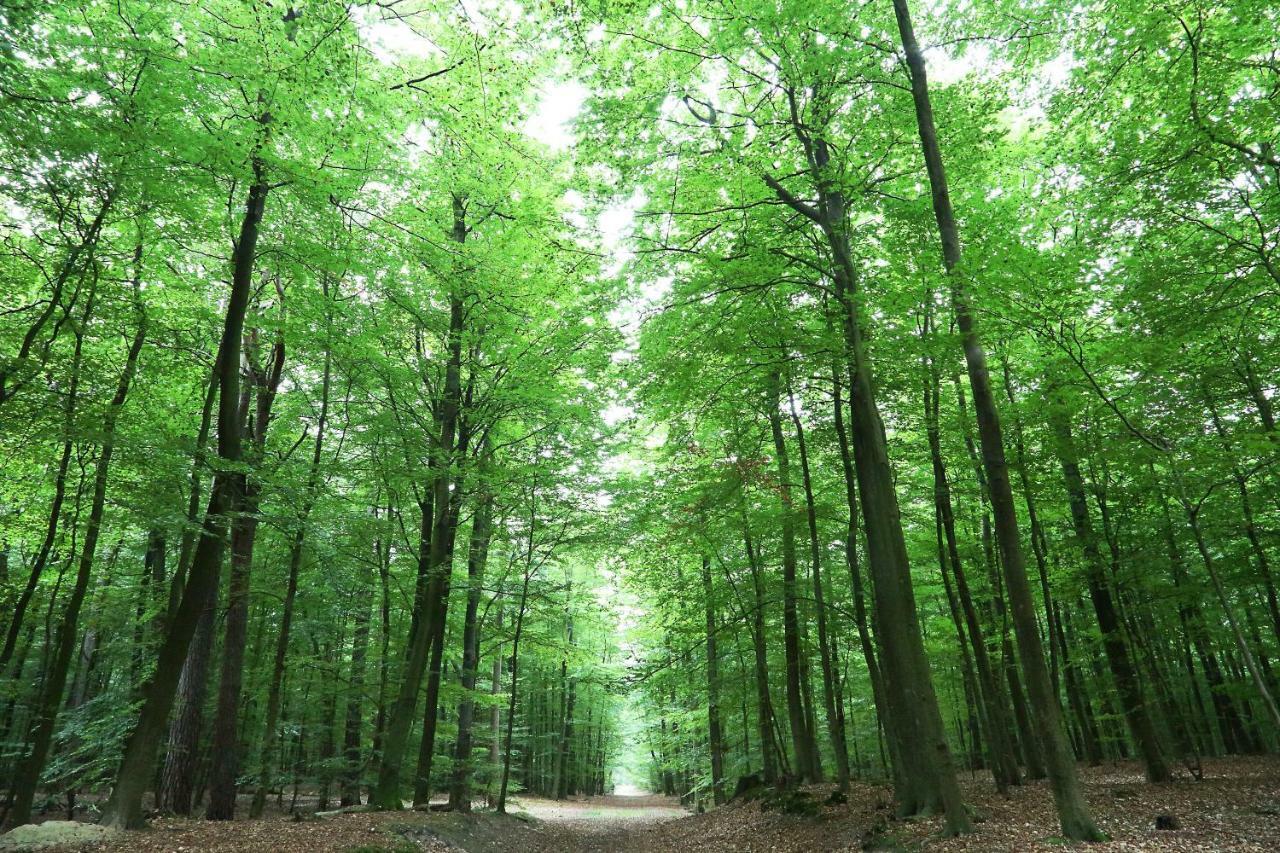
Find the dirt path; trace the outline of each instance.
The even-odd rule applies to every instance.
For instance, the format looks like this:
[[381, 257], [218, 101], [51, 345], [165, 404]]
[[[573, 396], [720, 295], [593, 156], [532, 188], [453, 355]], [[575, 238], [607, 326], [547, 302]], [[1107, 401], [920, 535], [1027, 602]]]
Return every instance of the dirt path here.
[[676, 799], [652, 795], [627, 796], [611, 795], [577, 800], [558, 801], [539, 798], [519, 798], [514, 801], [515, 810], [527, 813], [537, 821], [531, 834], [537, 841], [537, 850], [571, 853], [610, 853], [617, 851], [641, 851], [654, 849], [648, 837], [661, 824], [689, 815]]

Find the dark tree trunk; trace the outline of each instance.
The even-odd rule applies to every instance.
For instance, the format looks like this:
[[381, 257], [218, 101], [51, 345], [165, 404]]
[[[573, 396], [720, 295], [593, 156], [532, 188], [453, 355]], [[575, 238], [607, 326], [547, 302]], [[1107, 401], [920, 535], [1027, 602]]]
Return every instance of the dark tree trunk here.
[[837, 713], [838, 691], [833, 661], [833, 640], [829, 635], [821, 565], [821, 550], [813, 486], [804, 431], [789, 390], [790, 413], [796, 433], [801, 466], [810, 548], [810, 557], [823, 689], [823, 701], [832, 748], [836, 759], [838, 788], [846, 792], [849, 784], [849, 760], [844, 728], [841, 722], [842, 715]]
[[[848, 513], [845, 541], [846, 562], [850, 577], [856, 627], [872, 690], [874, 704], [878, 715], [882, 716], [888, 713], [882, 680], [869, 625], [858, 548], [858, 519], [860, 515], [857, 496], [857, 482], [844, 417], [844, 404], [841, 398], [841, 384], [838, 367], [832, 366], [834, 424], [840, 452]], [[896, 766], [898, 762], [896, 758], [892, 762]]]
[[752, 636], [755, 666], [754, 670], [757, 699], [757, 717], [762, 755], [763, 777], [766, 784], [773, 785], [778, 781], [778, 770], [776, 746], [772, 732], [773, 712], [769, 686], [768, 666], [765, 642], [764, 597], [763, 581], [754, 548], [746, 513], [745, 491], [740, 489], [744, 545], [752, 578], [754, 601], [752, 616]]
[[797, 565], [795, 542], [795, 509], [793, 501], [789, 455], [781, 424], [781, 381], [776, 371], [770, 378], [770, 390], [766, 398], [767, 414], [773, 439], [779, 478], [778, 485], [782, 507], [781, 521], [783, 573], [783, 641], [786, 664], [786, 689], [788, 720], [798, 775], [811, 782], [819, 781], [816, 769], [815, 746], [806, 718], [801, 691], [801, 658], [799, 617], [796, 597]]
[[[208, 803], [204, 817], [210, 820], [234, 819], [241, 753], [239, 721], [249, 614], [250, 581], [262, 488], [255, 475], [251, 473], [246, 479], [239, 508], [231, 522], [231, 560], [219, 687], [214, 721]], [[251, 469], [260, 464], [264, 454], [273, 405], [281, 381], [285, 352], [283, 341], [277, 338], [267, 373], [255, 367], [252, 347], [246, 348], [254, 385], [242, 394], [241, 409], [247, 412], [250, 399], [256, 400], [253, 419], [246, 425], [251, 447], [248, 459]]]
[[468, 589], [464, 622], [461, 682], [463, 697], [458, 709], [458, 731], [455, 747], [454, 765], [449, 804], [452, 809], [467, 812], [471, 810], [471, 775], [474, 709], [473, 691], [477, 685], [480, 637], [478, 615], [484, 575], [492, 532], [493, 498], [490, 494], [480, 498], [472, 525], [468, 559]]
[[[195, 630], [182, 667], [177, 690], [177, 710], [169, 723], [166, 751], [162, 765], [157, 793], [158, 808], [163, 812], [189, 817], [193, 809], [194, 777], [213, 645], [221, 560], [214, 570], [211, 597], [200, 612]], [[171, 581], [164, 625], [169, 627], [177, 610], [196, 545], [204, 464], [213, 410], [219, 387], [219, 373], [215, 366], [205, 393], [200, 424], [194, 446], [187, 512], [187, 525], [182, 534], [178, 563]]]
[[[361, 743], [363, 724], [364, 688], [366, 676], [368, 648], [371, 629], [371, 611], [374, 600], [374, 588], [371, 570], [366, 572], [361, 584], [363, 588], [361, 600], [356, 604], [355, 621], [343, 737], [344, 766], [340, 802], [341, 807], [359, 805], [361, 801], [361, 775], [363, 766]], [[374, 550], [373, 559], [381, 565], [381, 544], [379, 540]], [[375, 505], [374, 514], [377, 519], [377, 509]]]
[[278, 737], [275, 730], [278, 724], [284, 675], [309, 516], [316, 500], [320, 484], [320, 469], [327, 423], [331, 378], [331, 352], [326, 349], [322, 374], [320, 407], [304, 502], [297, 520], [290, 548], [288, 576], [282, 610], [280, 630], [275, 649], [266, 705], [260, 760], [258, 767], [258, 785], [251, 805], [250, 818], [260, 817], [265, 807], [268, 787], [275, 772]]
[[1094, 822], [1079, 788], [1073, 756], [1043, 652], [1021, 544], [998, 415], [983, 349], [969, 305], [962, 277], [960, 240], [952, 209], [930, 101], [924, 58], [916, 40], [906, 0], [894, 0], [895, 15], [908, 67], [917, 121], [946, 268], [952, 285], [952, 302], [961, 335], [977, 416], [984, 463], [990, 490], [1003, 569], [1021, 660], [1043, 744], [1048, 772], [1064, 836], [1074, 840], [1097, 841], [1105, 838]]
[[704, 554], [702, 558], [702, 580], [704, 597], [708, 709], [708, 746], [710, 755], [713, 799], [714, 804], [718, 806], [725, 802], [724, 782], [724, 748], [720, 714], [719, 685], [719, 666], [716, 633], [717, 629], [714, 591], [712, 580], [710, 557]]
[[[126, 400], [146, 334], [147, 324], [144, 309], [138, 302], [138, 327], [129, 347], [124, 368], [103, 419], [99, 453], [94, 472], [91, 503], [74, 584], [53, 643], [52, 656], [46, 666], [30, 738], [31, 750], [20, 764], [12, 787], [14, 802], [7, 819], [11, 827], [29, 822], [36, 789], [51, 747], [58, 713], [76, 643], [79, 616], [89, 585], [104, 513], [107, 481], [115, 444], [115, 431], [120, 412]], [[134, 254], [135, 273], [134, 284], [135, 290], [141, 286], [142, 245], [138, 245]]]
[[218, 437], [220, 464], [213, 486], [201, 534], [179, 604], [159, 652], [156, 670], [143, 690], [144, 700], [137, 724], [127, 740], [111, 796], [104, 809], [103, 824], [134, 829], [142, 825], [142, 797], [152, 775], [152, 768], [178, 684], [179, 678], [199, 616], [215, 593], [228, 513], [239, 505], [245, 480], [237, 470], [242, 455], [238, 413], [240, 346], [252, 281], [259, 229], [269, 188], [261, 160], [253, 160], [254, 181], [250, 187], [239, 235], [234, 247], [232, 286], [217, 360], [219, 376], [219, 416]]
[[15, 604], [5, 635], [4, 645], [0, 652], [0, 677], [5, 676], [5, 671], [13, 655], [26, 613], [50, 558], [57, 535], [65, 501], [67, 476], [75, 445], [73, 437], [83, 351], [83, 331], [92, 315], [96, 300], [96, 274], [92, 277], [84, 311], [74, 334], [75, 339], [63, 419], [63, 445], [54, 479], [54, 492], [45, 526], [45, 533], [34, 559], [26, 583]]
[[[402, 808], [401, 779], [405, 748], [417, 705], [417, 698], [437, 629], [434, 618], [447, 591], [448, 575], [448, 542], [447, 527], [451, 516], [450, 477], [461, 399], [461, 359], [464, 307], [461, 294], [456, 292], [450, 296], [450, 316], [444, 385], [440, 402], [439, 431], [434, 480], [431, 486], [435, 518], [432, 527], [427, 561], [429, 576], [421, 610], [424, 618], [412, 626], [398, 694], [384, 733], [378, 779], [371, 801], [380, 809]], [[462, 244], [466, 234], [464, 199], [454, 194], [452, 199], [454, 220], [453, 239]]]
[[[1021, 781], [1014, 746], [1010, 739], [1011, 730], [1006, 695], [992, 667], [978, 614], [959, 553], [949, 482], [942, 454], [939, 430], [940, 378], [935, 364], [929, 357], [926, 367], [928, 373], [925, 390], [926, 431], [932, 459], [935, 511], [945, 546], [940, 540], [939, 557], [945, 580], [948, 563], [955, 580], [957, 597], [977, 673], [977, 692], [984, 710], [986, 739], [991, 753], [991, 769], [997, 789], [1003, 793], [1011, 785], [1018, 785]], [[930, 331], [926, 320], [926, 334]]]
[[794, 102], [794, 90], [786, 91], [792, 102], [792, 128], [804, 146], [811, 176], [820, 200], [816, 208], [798, 200], [775, 179], [766, 175], [765, 181], [786, 204], [815, 222], [822, 231], [833, 260], [831, 272], [841, 310], [850, 376], [853, 458], [861, 500], [878, 622], [877, 638], [889, 714], [881, 715], [891, 739], [895, 739], [895, 786], [900, 812], [906, 815], [944, 810], [947, 835], [972, 831], [972, 822], [963, 804], [922, 639], [895, 486], [857, 306], [857, 273], [847, 231], [844, 192], [832, 183], [829, 145], [800, 122]]
[[508, 703], [508, 709], [505, 736], [505, 744], [499, 791], [495, 809], [498, 814], [506, 814], [506, 801], [511, 767], [512, 741], [517, 693], [517, 684], [519, 665], [519, 649], [532, 572], [530, 562], [532, 558], [532, 530], [530, 536], [530, 551], [527, 556], [512, 642], [510, 697]]
[[1138, 676], [1125, 642], [1089, 514], [1084, 482], [1079, 469], [1070, 424], [1062, 413], [1052, 415], [1053, 427], [1058, 443], [1058, 453], [1068, 496], [1074, 531], [1084, 554], [1087, 585], [1101, 632], [1104, 650], [1129, 729], [1142, 755], [1147, 778], [1150, 782], [1162, 783], [1170, 781], [1171, 773], [1161, 751], [1155, 727], [1148, 710]]

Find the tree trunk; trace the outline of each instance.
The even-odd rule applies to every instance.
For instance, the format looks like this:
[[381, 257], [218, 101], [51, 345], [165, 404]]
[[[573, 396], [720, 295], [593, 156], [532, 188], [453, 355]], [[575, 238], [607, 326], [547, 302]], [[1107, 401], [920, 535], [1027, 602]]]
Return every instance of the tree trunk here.
[[808, 727], [801, 692], [801, 658], [799, 618], [796, 598], [797, 564], [795, 541], [795, 510], [792, 492], [789, 455], [781, 425], [781, 382], [776, 370], [769, 379], [770, 390], [766, 398], [767, 414], [773, 439], [779, 478], [779, 490], [782, 508], [781, 522], [783, 573], [783, 640], [786, 665], [786, 689], [788, 720], [798, 775], [810, 782], [818, 782], [813, 737]]
[[140, 243], [135, 249], [134, 256], [138, 325], [128, 350], [125, 365], [103, 419], [99, 455], [95, 466], [91, 504], [75, 581], [54, 641], [52, 656], [46, 668], [30, 740], [32, 750], [21, 763], [13, 784], [14, 804], [7, 817], [10, 827], [28, 823], [37, 786], [51, 747], [58, 712], [61, 705], [69, 668], [76, 645], [78, 619], [89, 585], [104, 513], [107, 481], [115, 444], [115, 431], [120, 412], [126, 401], [146, 335], [147, 322], [138, 291], [141, 281], [142, 247]]
[[1170, 770], [1162, 754], [1154, 725], [1144, 698], [1142, 688], [1125, 642], [1089, 514], [1084, 484], [1079, 468], [1070, 425], [1063, 413], [1054, 413], [1051, 418], [1058, 445], [1058, 453], [1068, 496], [1074, 530], [1085, 557], [1086, 581], [1102, 635], [1104, 650], [1117, 689], [1125, 719], [1142, 756], [1147, 779], [1155, 784], [1171, 781]]
[[331, 351], [326, 347], [322, 376], [320, 409], [304, 501], [296, 525], [290, 548], [289, 565], [279, 633], [277, 639], [268, 689], [260, 759], [258, 766], [258, 785], [251, 805], [250, 818], [261, 817], [265, 805], [267, 789], [275, 770], [276, 732], [279, 716], [284, 675], [309, 515], [317, 498], [320, 482], [320, 467], [327, 423], [331, 376]]
[[724, 748], [719, 705], [719, 666], [716, 636], [717, 632], [714, 591], [712, 581], [710, 556], [704, 554], [702, 558], [702, 578], [704, 598], [708, 710], [708, 746], [710, 755], [713, 799], [715, 806], [722, 805], [726, 799], [723, 785], [724, 769]]
[[253, 159], [254, 181], [250, 187], [239, 235], [234, 247], [232, 284], [217, 361], [219, 374], [219, 414], [218, 439], [220, 460], [199, 540], [180, 602], [159, 653], [156, 670], [143, 691], [144, 699], [137, 724], [128, 738], [110, 797], [105, 807], [102, 823], [121, 828], [138, 828], [142, 823], [142, 797], [151, 776], [156, 754], [174, 698], [183, 664], [200, 615], [215, 592], [228, 513], [239, 506], [245, 478], [237, 470], [242, 455], [238, 413], [241, 336], [251, 288], [259, 229], [269, 188], [261, 160]]
[[[500, 814], [506, 814], [506, 801], [511, 768], [512, 740], [517, 693], [517, 685], [519, 662], [519, 649], [532, 572], [529, 562], [533, 558], [530, 550], [526, 563], [512, 642], [511, 673], [511, 680], [505, 736], [505, 746], [499, 791], [495, 811]], [[532, 542], [532, 532], [529, 541]]]
[[487, 494], [480, 497], [472, 525], [468, 559], [468, 590], [464, 622], [461, 684], [463, 695], [458, 711], [458, 731], [455, 747], [453, 775], [449, 804], [451, 809], [466, 812], [471, 810], [472, 731], [474, 715], [474, 700], [472, 696], [477, 681], [479, 657], [479, 633], [478, 613], [484, 575], [492, 532], [493, 497]]
[[839, 790], [847, 791], [849, 783], [849, 761], [844, 729], [837, 711], [837, 691], [836, 674], [833, 667], [833, 639], [829, 636], [824, 592], [821, 569], [821, 552], [814, 494], [809, 463], [808, 450], [802, 425], [788, 388], [789, 410], [796, 433], [801, 465], [802, 483], [805, 495], [806, 518], [809, 536], [813, 590], [822, 676], [824, 709], [827, 719], [828, 730], [837, 764], [837, 782]]
[[[219, 687], [214, 721], [208, 805], [204, 816], [210, 820], [229, 820], [234, 818], [240, 766], [239, 720], [249, 613], [250, 580], [262, 487], [254, 474], [246, 477], [239, 510], [231, 520], [231, 560]], [[251, 449], [247, 457], [250, 468], [256, 468], [263, 458], [273, 405], [281, 381], [285, 352], [283, 341], [277, 338], [267, 372], [255, 366], [252, 347], [245, 348], [254, 385], [242, 393], [241, 410], [247, 412], [250, 399], [255, 400], [254, 417], [246, 424]]]
[[45, 526], [45, 534], [33, 561], [26, 584], [13, 607], [12, 615], [7, 628], [3, 647], [0, 651], [0, 677], [4, 676], [7, 667], [14, 653], [25, 615], [49, 560], [57, 536], [65, 500], [67, 476], [75, 445], [73, 438], [83, 352], [83, 331], [92, 316], [96, 300], [97, 273], [92, 278], [84, 311], [74, 334], [75, 339], [63, 419], [63, 444], [54, 480], [54, 492]]
[[[991, 754], [991, 769], [998, 792], [1005, 793], [1009, 785], [1019, 785], [1021, 781], [1014, 745], [1010, 740], [1011, 729], [1006, 695], [992, 667], [978, 614], [959, 553], [949, 482], [942, 454], [939, 430], [940, 378], [932, 358], [928, 358], [925, 397], [926, 431], [932, 459], [935, 511], [945, 542], [945, 549], [941, 548], [939, 557], [945, 577], [948, 562], [955, 581], [957, 595], [974, 660], [978, 683], [978, 695], [985, 711], [986, 737]], [[930, 331], [926, 317], [926, 334]]]
[[744, 545], [752, 578], [754, 605], [752, 616], [752, 636], [755, 666], [755, 679], [757, 699], [757, 719], [760, 735], [764, 783], [768, 785], [776, 784], [778, 777], [776, 746], [772, 732], [773, 711], [769, 685], [768, 667], [765, 636], [764, 612], [765, 600], [761, 572], [756, 557], [746, 513], [745, 491], [740, 485], [741, 509]]
[[916, 41], [906, 0], [894, 0], [894, 9], [909, 72], [915, 110], [947, 272], [952, 285], [952, 300], [962, 340], [977, 415], [984, 462], [996, 521], [996, 531], [1021, 661], [1044, 746], [1044, 755], [1064, 836], [1074, 840], [1099, 841], [1105, 837], [1094, 823], [1078, 784], [1074, 760], [1044, 657], [1021, 544], [998, 415], [986, 363], [986, 359], [968, 303], [962, 278], [959, 236], [952, 209], [929, 96], [924, 57]]
[[[450, 517], [450, 478], [461, 398], [461, 356], [464, 310], [462, 295], [455, 291], [450, 298], [450, 316], [444, 385], [440, 402], [439, 433], [432, 488], [435, 519], [432, 527], [428, 561], [429, 580], [422, 607], [423, 617], [420, 624], [412, 626], [399, 691], [384, 734], [377, 785], [371, 800], [378, 808], [397, 809], [402, 807], [400, 783], [406, 744], [417, 706], [417, 697], [436, 632], [435, 615], [446, 592], [448, 579], [448, 524]], [[454, 221], [453, 240], [462, 244], [466, 234], [464, 200], [455, 194], [452, 199]]]

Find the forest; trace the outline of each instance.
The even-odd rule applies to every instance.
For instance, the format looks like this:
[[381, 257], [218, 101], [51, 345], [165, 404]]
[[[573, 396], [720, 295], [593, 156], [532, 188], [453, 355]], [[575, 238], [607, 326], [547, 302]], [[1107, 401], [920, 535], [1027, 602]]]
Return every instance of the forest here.
[[1272, 0], [575, 0], [6, 0], [0, 4], [0, 828], [0, 850], [528, 850], [1234, 850], [1280, 850], [1280, 165], [1280, 7]]

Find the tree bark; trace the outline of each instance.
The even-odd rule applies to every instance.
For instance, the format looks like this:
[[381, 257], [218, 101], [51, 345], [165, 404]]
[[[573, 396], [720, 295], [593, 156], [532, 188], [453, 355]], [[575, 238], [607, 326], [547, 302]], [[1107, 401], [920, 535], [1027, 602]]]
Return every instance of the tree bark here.
[[[231, 520], [231, 561], [219, 688], [213, 725], [212, 764], [210, 771], [209, 796], [205, 817], [210, 820], [232, 820], [235, 813], [241, 753], [239, 720], [249, 613], [250, 579], [255, 546], [262, 487], [253, 473], [246, 476], [239, 509]], [[246, 460], [252, 470], [262, 463], [274, 401], [281, 381], [285, 352], [282, 339], [277, 339], [266, 372], [255, 366], [252, 347], [246, 347], [253, 385], [242, 394], [241, 409], [247, 411], [250, 399], [255, 400], [254, 416], [246, 426], [251, 448]]]
[[1126, 645], [1090, 518], [1084, 484], [1078, 465], [1072, 431], [1064, 413], [1054, 412], [1051, 419], [1058, 446], [1058, 453], [1068, 496], [1074, 531], [1084, 554], [1087, 585], [1101, 632], [1104, 650], [1130, 732], [1142, 755], [1147, 779], [1155, 784], [1171, 781], [1171, 773], [1161, 751], [1155, 727], [1150, 715], [1137, 674]]
[[712, 580], [710, 556], [704, 554], [702, 558], [702, 579], [704, 598], [708, 712], [708, 747], [710, 755], [713, 801], [716, 806], [722, 805], [726, 799], [724, 789], [724, 746], [720, 715], [719, 684], [719, 666], [716, 633], [717, 628], [714, 591]]
[[800, 632], [796, 595], [797, 565], [795, 542], [795, 509], [793, 501], [789, 455], [781, 425], [781, 380], [776, 370], [769, 378], [770, 390], [766, 398], [767, 414], [773, 440], [779, 479], [778, 486], [782, 508], [781, 522], [783, 573], [783, 636], [786, 667], [786, 689], [788, 720], [798, 775], [810, 782], [817, 782], [813, 737], [808, 727], [801, 692], [801, 665]]
[[493, 495], [481, 495], [472, 524], [468, 558], [468, 585], [466, 609], [464, 619], [461, 683], [463, 697], [458, 710], [458, 731], [455, 747], [453, 775], [449, 803], [451, 809], [466, 812], [471, 811], [472, 732], [475, 706], [472, 694], [476, 687], [478, 673], [480, 636], [478, 614], [484, 576], [492, 531]]
[[827, 727], [837, 765], [837, 783], [840, 791], [847, 791], [849, 784], [849, 760], [844, 728], [837, 710], [838, 696], [837, 675], [834, 669], [833, 658], [834, 641], [829, 634], [821, 565], [821, 551], [814, 493], [810, 469], [808, 449], [802, 424], [788, 388], [789, 409], [796, 435], [801, 467], [810, 549], [810, 559], [822, 678], [824, 710], [827, 718]]
[[200, 538], [180, 602], [159, 653], [156, 670], [143, 690], [144, 699], [137, 724], [127, 739], [110, 798], [105, 807], [102, 823], [122, 828], [139, 828], [142, 823], [142, 801], [191, 640], [200, 615], [215, 592], [228, 514], [239, 505], [244, 485], [244, 476], [236, 471], [241, 458], [241, 441], [238, 418], [240, 345], [251, 287], [259, 230], [269, 189], [261, 160], [253, 159], [254, 180], [250, 187], [239, 233], [233, 251], [232, 285], [218, 354], [219, 394], [218, 445], [220, 464], [211, 493]]
[[[28, 823], [37, 786], [51, 747], [58, 712], [61, 705], [69, 668], [76, 645], [79, 615], [89, 586], [104, 514], [107, 481], [115, 445], [115, 432], [120, 412], [126, 401], [147, 332], [147, 320], [137, 292], [138, 325], [128, 349], [125, 365], [103, 419], [100, 450], [95, 467], [90, 508], [75, 581], [54, 641], [52, 656], [47, 665], [30, 738], [31, 750], [21, 763], [12, 786], [15, 800], [7, 818], [10, 826]], [[134, 251], [135, 291], [141, 286], [142, 247], [140, 243]]]
[[933, 207], [941, 239], [945, 266], [952, 285], [952, 301], [962, 339], [978, 422], [984, 462], [990, 489], [1003, 570], [1022, 665], [1044, 746], [1044, 755], [1064, 836], [1074, 840], [1091, 841], [1104, 840], [1079, 789], [1074, 761], [1044, 655], [1035, 616], [1035, 608], [1026, 571], [1004, 451], [1000, 423], [986, 363], [986, 355], [979, 338], [963, 284], [959, 235], [953, 214], [930, 101], [924, 58], [915, 36], [906, 0], [894, 0], [894, 10], [908, 68], [918, 127], [930, 184]]
[[[441, 397], [438, 441], [434, 455], [438, 458], [432, 490], [435, 519], [433, 523], [428, 558], [429, 578], [422, 607], [423, 617], [419, 625], [412, 626], [399, 691], [383, 737], [381, 762], [372, 802], [381, 809], [398, 809], [402, 807], [401, 776], [406, 744], [417, 706], [417, 697], [436, 630], [435, 617], [448, 583], [448, 544], [447, 528], [450, 516], [450, 476], [461, 398], [461, 354], [464, 313], [462, 295], [455, 291], [450, 298], [450, 316], [444, 386]], [[466, 234], [464, 200], [455, 194], [452, 199], [454, 219], [453, 240], [462, 244]]]

